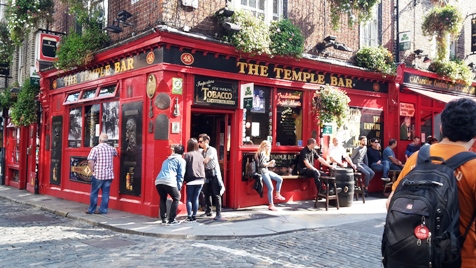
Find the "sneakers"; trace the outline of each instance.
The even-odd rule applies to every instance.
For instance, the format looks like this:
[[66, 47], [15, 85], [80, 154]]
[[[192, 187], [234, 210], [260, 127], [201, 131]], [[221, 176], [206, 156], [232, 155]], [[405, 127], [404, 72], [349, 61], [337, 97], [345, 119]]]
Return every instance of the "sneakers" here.
[[392, 180], [390, 178], [386, 177], [382, 177], [381, 180], [385, 182], [389, 182]]
[[196, 221], [196, 217], [194, 216], [188, 216], [187, 219], [188, 222], [195, 222]]
[[221, 215], [218, 215], [213, 219], [218, 221], [222, 219]]
[[171, 223], [169, 220], [168, 225], [176, 225], [180, 224], [180, 222], [176, 220], [173, 220]]
[[268, 209], [271, 211], [277, 211], [276, 207], [273, 205], [269, 205]]
[[276, 195], [274, 198], [274, 199], [282, 201], [285, 200], [285, 197], [284, 197], [280, 195]]
[[210, 212], [206, 212], [200, 216], [204, 217], [202, 216], [211, 217], [212, 215], [212, 213]]

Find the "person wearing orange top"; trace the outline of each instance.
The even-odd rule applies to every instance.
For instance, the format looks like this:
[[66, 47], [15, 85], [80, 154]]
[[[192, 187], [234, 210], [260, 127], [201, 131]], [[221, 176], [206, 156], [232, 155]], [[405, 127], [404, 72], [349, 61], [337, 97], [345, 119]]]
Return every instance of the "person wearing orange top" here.
[[[447, 159], [460, 152], [467, 151], [474, 145], [476, 138], [476, 102], [467, 98], [462, 98], [448, 102], [441, 115], [441, 124], [440, 129], [443, 137], [440, 143], [430, 145], [430, 156], [438, 156]], [[458, 180], [458, 194], [460, 210], [460, 231], [463, 235], [466, 228], [471, 220], [476, 209], [476, 159], [467, 162], [455, 170], [455, 175]], [[475, 223], [473, 222], [465, 241], [461, 252], [462, 262], [462, 267], [476, 267], [476, 238]], [[392, 187], [392, 192], [389, 197], [386, 205], [388, 209], [392, 197], [399, 183], [412, 169], [416, 164], [418, 152], [409, 157], [399, 177]]]

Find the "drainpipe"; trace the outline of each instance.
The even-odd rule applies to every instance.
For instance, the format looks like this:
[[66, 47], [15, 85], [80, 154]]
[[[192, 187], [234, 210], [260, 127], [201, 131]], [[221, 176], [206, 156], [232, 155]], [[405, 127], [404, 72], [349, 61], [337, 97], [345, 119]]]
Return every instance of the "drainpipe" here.
[[37, 123], [36, 138], [35, 159], [35, 173], [34, 188], [34, 192], [35, 194], [39, 194], [39, 157], [40, 157], [38, 148], [40, 147], [41, 142], [40, 138], [41, 138], [40, 132], [41, 126], [40, 124], [41, 120], [40, 120], [42, 113], [42, 111], [39, 99], [35, 101], [37, 106], [37, 120], [36, 125]]
[[399, 37], [399, 0], [396, 0], [395, 12], [396, 36], [396, 50], [395, 61], [398, 65], [400, 61], [399, 53], [400, 55], [398, 39]]

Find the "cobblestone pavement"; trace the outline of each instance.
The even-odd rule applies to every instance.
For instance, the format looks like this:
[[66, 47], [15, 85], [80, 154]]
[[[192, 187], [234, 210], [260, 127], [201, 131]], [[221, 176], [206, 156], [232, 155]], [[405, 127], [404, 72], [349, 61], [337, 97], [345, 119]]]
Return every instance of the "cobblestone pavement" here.
[[[223, 240], [198, 240], [170, 239], [118, 233], [59, 216], [24, 205], [0, 199], [0, 267], [133, 267], [311, 267], [380, 267], [380, 240], [384, 219], [375, 219], [313, 230], [264, 237]], [[185, 225], [195, 223], [181, 223]]]

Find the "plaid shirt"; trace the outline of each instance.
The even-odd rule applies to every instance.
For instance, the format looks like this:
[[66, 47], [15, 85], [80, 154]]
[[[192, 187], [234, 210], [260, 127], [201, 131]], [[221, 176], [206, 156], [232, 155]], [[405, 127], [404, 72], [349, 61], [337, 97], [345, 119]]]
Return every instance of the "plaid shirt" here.
[[96, 146], [92, 148], [88, 156], [87, 160], [94, 162], [94, 166], [93, 175], [96, 179], [101, 180], [111, 180], [114, 178], [113, 167], [113, 157], [118, 155], [116, 149], [106, 143], [101, 143]]

